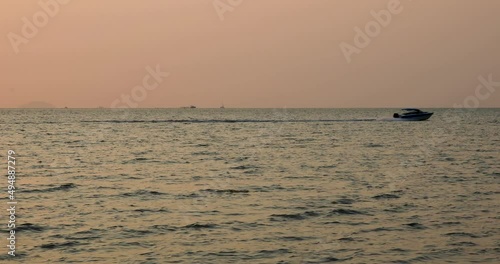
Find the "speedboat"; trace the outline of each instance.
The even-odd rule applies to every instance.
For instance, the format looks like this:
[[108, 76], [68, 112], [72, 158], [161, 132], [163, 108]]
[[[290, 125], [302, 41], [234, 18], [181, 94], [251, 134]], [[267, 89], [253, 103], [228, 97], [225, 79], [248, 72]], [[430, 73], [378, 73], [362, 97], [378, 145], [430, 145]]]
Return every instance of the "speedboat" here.
[[393, 117], [398, 120], [407, 121], [423, 121], [428, 119], [434, 114], [431, 112], [426, 112], [419, 110], [421, 109], [408, 108], [404, 108], [406, 109], [401, 109], [405, 112], [401, 114], [398, 113], [394, 113]]

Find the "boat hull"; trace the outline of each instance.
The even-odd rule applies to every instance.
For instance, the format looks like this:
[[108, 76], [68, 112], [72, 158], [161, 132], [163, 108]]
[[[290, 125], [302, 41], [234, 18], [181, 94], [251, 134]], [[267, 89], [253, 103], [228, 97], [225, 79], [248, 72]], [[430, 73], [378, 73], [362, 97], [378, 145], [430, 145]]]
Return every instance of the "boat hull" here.
[[406, 116], [402, 116], [398, 118], [395, 118], [395, 119], [403, 121], [424, 121], [429, 119], [433, 114], [434, 113], [423, 113], [419, 114], [414, 114]]

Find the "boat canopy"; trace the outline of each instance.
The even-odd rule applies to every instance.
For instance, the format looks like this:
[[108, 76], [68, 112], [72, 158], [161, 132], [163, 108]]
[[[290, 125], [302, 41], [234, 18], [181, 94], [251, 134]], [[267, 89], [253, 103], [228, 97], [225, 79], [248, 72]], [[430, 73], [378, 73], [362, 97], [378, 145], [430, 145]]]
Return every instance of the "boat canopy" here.
[[421, 112], [421, 110], [420, 109], [412, 108], [405, 108], [401, 110], [406, 111], [412, 111]]

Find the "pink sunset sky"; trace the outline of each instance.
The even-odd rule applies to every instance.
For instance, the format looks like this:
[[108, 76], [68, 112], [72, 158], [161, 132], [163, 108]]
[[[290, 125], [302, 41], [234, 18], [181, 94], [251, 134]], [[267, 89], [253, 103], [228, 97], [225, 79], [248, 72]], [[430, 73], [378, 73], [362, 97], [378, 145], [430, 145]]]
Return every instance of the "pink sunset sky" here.
[[[500, 0], [463, 1], [447, 0], [358, 0], [117, 0], [1, 0], [0, 5], [0, 108], [20, 107], [45, 103], [57, 107], [109, 107], [123, 95], [130, 95], [149, 73], [146, 68], [159, 66], [161, 70], [170, 73], [155, 89], [143, 91], [136, 107], [176, 107], [190, 105], [201, 107], [218, 107], [223, 103], [228, 107], [451, 107], [476, 94], [482, 82], [490, 77], [497, 85], [481, 90], [479, 107], [500, 107]], [[362, 47], [356, 46], [357, 26], [366, 35]], [[340, 44], [349, 45], [358, 50], [347, 57]], [[365, 31], [367, 23], [375, 26], [367, 36]]]

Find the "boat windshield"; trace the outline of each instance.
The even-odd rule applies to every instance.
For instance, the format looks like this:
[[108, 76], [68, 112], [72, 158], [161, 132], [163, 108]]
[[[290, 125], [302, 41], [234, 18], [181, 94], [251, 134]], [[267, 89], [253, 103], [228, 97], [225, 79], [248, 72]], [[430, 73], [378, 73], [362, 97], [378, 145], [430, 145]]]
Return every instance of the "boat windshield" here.
[[419, 109], [413, 109], [410, 108], [406, 109], [401, 109], [404, 111], [410, 113], [419, 113], [423, 112]]

